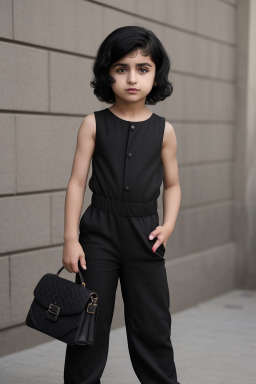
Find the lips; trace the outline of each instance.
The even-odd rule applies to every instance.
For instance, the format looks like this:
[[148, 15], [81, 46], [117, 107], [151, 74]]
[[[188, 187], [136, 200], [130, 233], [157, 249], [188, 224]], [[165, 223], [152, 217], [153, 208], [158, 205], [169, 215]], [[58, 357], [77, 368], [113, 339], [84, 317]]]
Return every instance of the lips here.
[[139, 91], [138, 90], [134, 88], [130, 88], [126, 90], [127, 92], [127, 93], [131, 94], [135, 94]]

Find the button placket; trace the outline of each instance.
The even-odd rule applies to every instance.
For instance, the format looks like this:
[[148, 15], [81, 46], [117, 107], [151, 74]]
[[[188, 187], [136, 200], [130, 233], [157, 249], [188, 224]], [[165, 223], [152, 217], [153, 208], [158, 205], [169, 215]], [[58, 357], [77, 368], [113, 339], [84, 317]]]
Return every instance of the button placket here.
[[[130, 151], [129, 146], [130, 148], [130, 143], [131, 139], [130, 134], [135, 130], [135, 126], [134, 123], [130, 122], [129, 122], [129, 128], [127, 143], [127, 152], [125, 160], [124, 175], [124, 186], [123, 188], [125, 192], [128, 192], [130, 189], [129, 181], [127, 179], [128, 174], [127, 173], [127, 168], [129, 165], [130, 164], [126, 162], [132, 159], [133, 155], [132, 151]], [[126, 200], [125, 197], [124, 195], [124, 200]], [[129, 198], [128, 199], [129, 201]]]

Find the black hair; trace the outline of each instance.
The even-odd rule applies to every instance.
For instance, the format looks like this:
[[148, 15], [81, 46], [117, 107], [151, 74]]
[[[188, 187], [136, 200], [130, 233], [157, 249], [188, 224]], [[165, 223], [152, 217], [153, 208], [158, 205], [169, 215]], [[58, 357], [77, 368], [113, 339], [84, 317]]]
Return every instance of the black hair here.
[[163, 101], [166, 97], [170, 96], [173, 91], [173, 85], [168, 79], [168, 75], [170, 68], [170, 60], [161, 42], [152, 31], [143, 27], [135, 26], [124, 26], [114, 30], [107, 36], [99, 47], [93, 67], [94, 79], [90, 82], [90, 86], [94, 88], [94, 93], [99, 100], [104, 102], [111, 103], [115, 103], [115, 94], [111, 87], [111, 83], [115, 80], [109, 74], [109, 70], [111, 65], [120, 58], [140, 48], [145, 56], [150, 55], [152, 60], [156, 66], [156, 72], [154, 82], [158, 83], [152, 87], [152, 89], [146, 98], [145, 104], [155, 104], [159, 101]]

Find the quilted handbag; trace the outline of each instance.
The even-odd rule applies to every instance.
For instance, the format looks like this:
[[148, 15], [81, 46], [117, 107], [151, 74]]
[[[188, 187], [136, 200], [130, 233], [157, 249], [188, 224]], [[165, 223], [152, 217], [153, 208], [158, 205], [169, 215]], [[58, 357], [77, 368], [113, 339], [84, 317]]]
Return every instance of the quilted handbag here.
[[79, 273], [81, 284], [59, 277], [60, 272], [64, 269], [63, 265], [56, 274], [50, 273], [45, 274], [38, 282], [34, 290], [34, 298], [26, 318], [25, 324], [29, 327], [33, 328], [65, 343], [72, 345], [94, 346], [95, 342], [95, 332], [98, 309], [98, 294], [87, 288], [80, 270]]

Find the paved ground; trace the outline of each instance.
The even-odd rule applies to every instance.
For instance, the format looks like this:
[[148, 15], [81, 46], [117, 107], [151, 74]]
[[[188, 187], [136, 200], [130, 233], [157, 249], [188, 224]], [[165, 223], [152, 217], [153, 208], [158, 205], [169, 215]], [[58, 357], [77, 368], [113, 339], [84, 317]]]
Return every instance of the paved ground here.
[[[172, 341], [174, 348], [178, 378], [181, 384], [256, 384], [256, 291], [241, 291], [235, 290], [172, 316]], [[63, 384], [63, 367], [65, 348], [65, 344], [58, 341], [51, 341], [40, 346], [29, 349], [0, 358], [0, 384]], [[133, 370], [130, 360], [126, 340], [126, 333], [124, 327], [111, 332], [110, 338], [109, 357], [102, 378], [102, 384], [140, 384]]]

